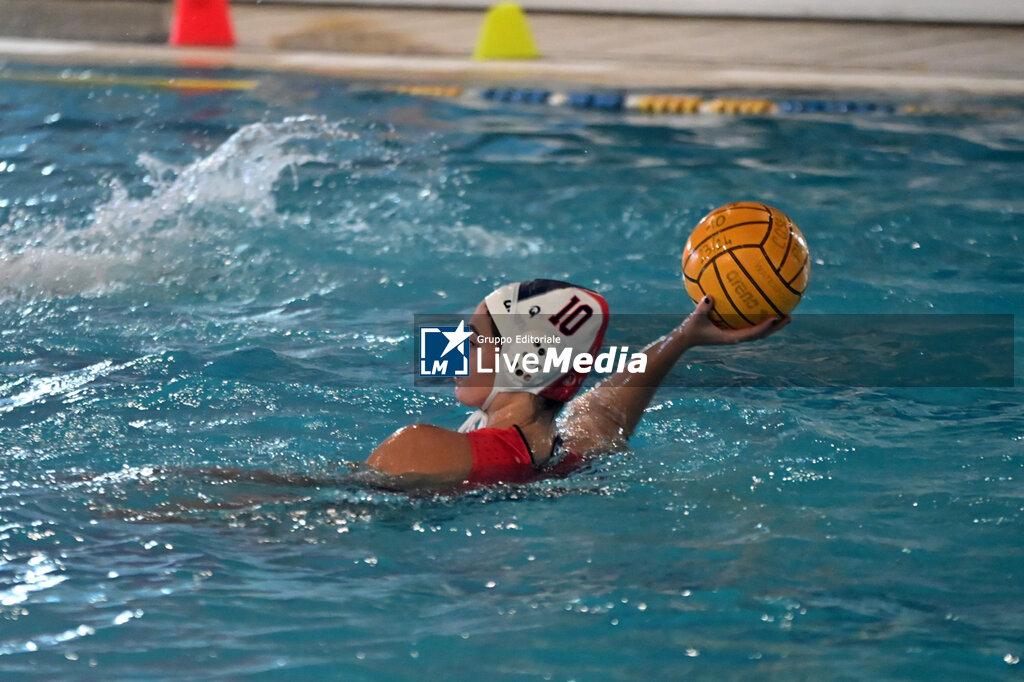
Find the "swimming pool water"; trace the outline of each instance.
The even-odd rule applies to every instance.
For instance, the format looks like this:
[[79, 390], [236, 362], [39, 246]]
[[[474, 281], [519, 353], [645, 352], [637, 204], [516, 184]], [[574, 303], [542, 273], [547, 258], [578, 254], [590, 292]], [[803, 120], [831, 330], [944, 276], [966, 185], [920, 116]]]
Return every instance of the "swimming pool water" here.
[[[802, 388], [664, 388], [628, 450], [563, 479], [438, 495], [385, 493], [351, 472], [392, 429], [417, 420], [454, 428], [466, 413], [447, 393], [412, 386], [413, 314], [467, 310], [501, 282], [537, 277], [570, 279], [603, 292], [616, 312], [685, 314], [690, 307], [679, 279], [679, 256], [688, 231], [709, 208], [753, 197], [787, 210], [808, 237], [814, 260], [810, 288], [798, 314], [1021, 313], [1024, 262], [1020, 241], [1024, 203], [1024, 101], [978, 102], [991, 114], [649, 118], [410, 97], [309, 76], [250, 74], [261, 83], [249, 92], [194, 92], [83, 84], [0, 83], [0, 517], [0, 673], [13, 679], [478, 679], [1017, 679], [1024, 654], [1024, 434], [1018, 355], [1014, 388], [897, 388], [833, 385]], [[221, 479], [204, 469], [217, 464], [291, 480]], [[691, 362], [743, 363], [723, 350], [694, 352]], [[784, 367], [791, 362], [785, 332], [766, 343]], [[827, 358], [832, 344], [824, 338], [808, 357]]]

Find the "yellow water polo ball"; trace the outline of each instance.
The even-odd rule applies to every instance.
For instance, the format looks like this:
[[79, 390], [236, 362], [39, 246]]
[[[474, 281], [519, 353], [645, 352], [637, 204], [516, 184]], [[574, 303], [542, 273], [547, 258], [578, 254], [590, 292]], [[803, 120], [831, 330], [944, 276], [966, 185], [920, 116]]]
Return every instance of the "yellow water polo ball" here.
[[788, 314], [798, 305], [809, 281], [810, 261], [807, 243], [803, 234], [786, 214], [775, 208], [758, 202], [735, 202], [715, 209], [700, 221], [686, 242], [682, 259], [682, 268], [687, 294], [696, 302], [709, 294], [715, 302], [710, 318], [722, 327], [739, 328], [752, 326], [769, 317], [777, 317]]

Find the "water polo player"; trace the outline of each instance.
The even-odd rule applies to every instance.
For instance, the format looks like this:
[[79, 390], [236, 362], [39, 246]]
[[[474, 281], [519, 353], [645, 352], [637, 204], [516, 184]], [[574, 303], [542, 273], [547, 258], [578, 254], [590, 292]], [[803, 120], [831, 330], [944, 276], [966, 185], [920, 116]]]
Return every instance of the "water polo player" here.
[[662, 381], [685, 351], [693, 346], [731, 344], [761, 339], [788, 325], [789, 317], [768, 319], [748, 329], [720, 329], [707, 316], [714, 302], [706, 296], [680, 325], [642, 350], [647, 360], [643, 372], [618, 371], [575, 398], [586, 375], [555, 363], [511, 365], [500, 357], [546, 352], [544, 346], [565, 347], [594, 356], [599, 351], [609, 319], [607, 301], [596, 292], [564, 282], [540, 279], [506, 285], [489, 294], [475, 309], [469, 322], [471, 358], [469, 376], [456, 379], [455, 396], [461, 403], [478, 409], [458, 431], [422, 424], [401, 428], [377, 447], [366, 463], [374, 470], [397, 478], [402, 485], [441, 485], [469, 483], [521, 482], [558, 467], [567, 467], [592, 456], [624, 446]]

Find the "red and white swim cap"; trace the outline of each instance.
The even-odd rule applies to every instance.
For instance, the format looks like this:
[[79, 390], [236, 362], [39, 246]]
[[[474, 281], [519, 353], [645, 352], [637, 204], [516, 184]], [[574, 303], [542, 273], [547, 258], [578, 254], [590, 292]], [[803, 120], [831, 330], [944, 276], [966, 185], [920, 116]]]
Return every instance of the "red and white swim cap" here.
[[[528, 354], [539, 355], [539, 370], [528, 374], [519, 364], [512, 370], [504, 360], [495, 368], [494, 385], [481, 409], [486, 410], [498, 394], [506, 392], [526, 392], [565, 403], [577, 393], [586, 376], [569, 367], [568, 371], [562, 371], [565, 365], [545, 362], [547, 353], [564, 354], [567, 347], [572, 357], [584, 352], [595, 356], [600, 349], [609, 320], [609, 312], [606, 300], [594, 291], [565, 282], [546, 279], [535, 279], [502, 286], [487, 296], [484, 303], [494, 322], [498, 336], [502, 339], [500, 353], [507, 358], [523, 357]], [[475, 421], [471, 418], [460, 430], [479, 428], [481, 419], [478, 413]]]

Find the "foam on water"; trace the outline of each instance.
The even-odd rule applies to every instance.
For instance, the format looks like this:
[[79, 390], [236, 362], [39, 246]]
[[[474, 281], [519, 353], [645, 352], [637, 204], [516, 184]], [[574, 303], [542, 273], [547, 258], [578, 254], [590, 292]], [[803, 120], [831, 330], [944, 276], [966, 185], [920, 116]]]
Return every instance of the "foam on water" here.
[[152, 192], [136, 198], [116, 179], [109, 182], [110, 199], [95, 208], [89, 224], [83, 228], [70, 229], [62, 220], [45, 225], [21, 225], [17, 231], [30, 234], [21, 240], [6, 226], [0, 230], [9, 234], [0, 247], [0, 259], [5, 260], [0, 286], [0, 294], [40, 297], [100, 294], [126, 284], [173, 278], [200, 262], [197, 252], [220, 248], [232, 239], [231, 228], [237, 224], [274, 225], [278, 218], [274, 187], [282, 181], [297, 184], [297, 167], [307, 163], [338, 164], [333, 156], [338, 144], [357, 140], [356, 135], [320, 116], [289, 117], [278, 123], [254, 123], [242, 127], [207, 156], [178, 169], [147, 154], [141, 154], [137, 162], [149, 171], [145, 178]]
[[11, 411], [17, 408], [54, 396], [70, 397], [78, 389], [115, 369], [112, 362], [104, 361], [91, 366], [59, 375], [44, 377], [38, 377], [27, 380], [21, 379], [0, 388], [0, 392], [5, 392], [14, 388], [20, 388], [20, 384], [27, 383], [27, 387], [9, 397], [0, 398], [0, 414]]

